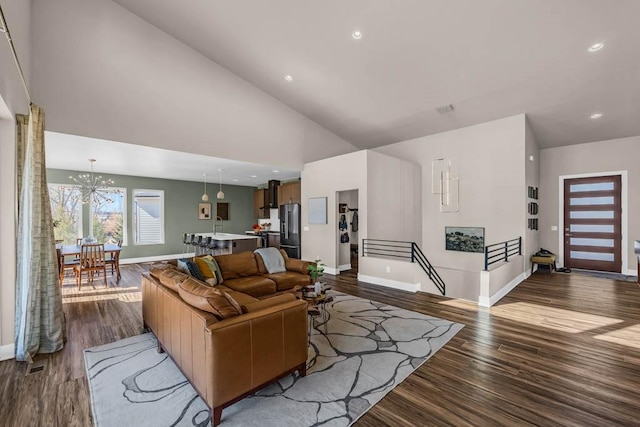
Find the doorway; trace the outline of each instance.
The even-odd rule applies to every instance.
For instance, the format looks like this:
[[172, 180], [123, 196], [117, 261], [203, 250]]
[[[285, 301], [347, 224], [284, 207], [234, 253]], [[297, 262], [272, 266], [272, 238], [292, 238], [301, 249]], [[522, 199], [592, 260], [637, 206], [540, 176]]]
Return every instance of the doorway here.
[[357, 273], [358, 267], [359, 242], [358, 233], [359, 227], [358, 190], [353, 188], [353, 190], [341, 191], [337, 192], [337, 200], [338, 204], [337, 221], [338, 226], [336, 243], [337, 247], [338, 267], [339, 273], [346, 272], [353, 273]]
[[564, 179], [564, 267], [622, 273], [622, 175], [610, 175], [568, 179]]

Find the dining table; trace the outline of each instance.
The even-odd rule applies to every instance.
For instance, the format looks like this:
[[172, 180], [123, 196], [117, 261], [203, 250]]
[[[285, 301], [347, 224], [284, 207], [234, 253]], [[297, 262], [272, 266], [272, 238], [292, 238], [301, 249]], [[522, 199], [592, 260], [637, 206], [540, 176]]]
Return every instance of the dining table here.
[[[121, 276], [119, 265], [119, 258], [122, 247], [115, 244], [104, 244], [105, 254], [110, 254], [115, 261], [114, 263], [117, 275], [117, 282], [120, 282]], [[60, 254], [63, 258], [66, 257], [73, 257], [78, 258], [81, 254], [81, 245], [65, 245], [57, 244], [55, 248], [60, 249]]]

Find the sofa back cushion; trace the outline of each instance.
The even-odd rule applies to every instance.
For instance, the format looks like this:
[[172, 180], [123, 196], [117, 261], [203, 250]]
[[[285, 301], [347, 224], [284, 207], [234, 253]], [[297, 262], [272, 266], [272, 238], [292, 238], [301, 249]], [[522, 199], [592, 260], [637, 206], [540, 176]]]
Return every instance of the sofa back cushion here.
[[189, 278], [189, 275], [174, 269], [167, 269], [160, 273], [158, 279], [161, 284], [174, 291], [177, 292], [179, 291], [179, 285]]
[[237, 302], [228, 294], [218, 289], [206, 285], [192, 278], [189, 278], [179, 285], [179, 293], [181, 298], [190, 305], [201, 310], [209, 312], [213, 314], [220, 319], [227, 319], [242, 314], [242, 310]]
[[166, 263], [155, 263], [150, 266], [149, 269], [150, 275], [159, 280], [161, 274], [166, 270], [177, 270], [177, 267], [174, 265]]
[[224, 280], [250, 276], [257, 276], [259, 275], [256, 258], [253, 252], [248, 251], [235, 254], [215, 256], [215, 259], [220, 269], [220, 271]]

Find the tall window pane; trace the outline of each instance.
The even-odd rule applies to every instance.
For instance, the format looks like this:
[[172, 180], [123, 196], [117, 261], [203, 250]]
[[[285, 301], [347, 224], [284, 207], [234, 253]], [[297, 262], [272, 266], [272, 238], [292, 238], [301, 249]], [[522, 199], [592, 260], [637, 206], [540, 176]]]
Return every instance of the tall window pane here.
[[134, 190], [133, 197], [134, 238], [137, 245], [154, 244], [164, 244], [164, 192], [159, 190]]
[[91, 201], [91, 234], [99, 243], [110, 243], [114, 244], [121, 241], [126, 244], [126, 188], [109, 188], [108, 199], [102, 198], [99, 199], [95, 198]]
[[76, 243], [78, 237], [82, 237], [82, 196], [79, 188], [75, 186], [56, 184], [49, 184], [49, 191], [52, 214], [54, 222], [54, 234], [56, 240], [62, 240], [63, 244], [70, 245]]

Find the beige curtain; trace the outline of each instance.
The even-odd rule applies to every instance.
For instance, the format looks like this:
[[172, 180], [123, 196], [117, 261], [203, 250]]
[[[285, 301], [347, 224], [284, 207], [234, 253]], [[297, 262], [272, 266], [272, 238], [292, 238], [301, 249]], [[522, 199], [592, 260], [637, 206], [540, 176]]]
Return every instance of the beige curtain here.
[[62, 297], [58, 281], [56, 252], [46, 174], [44, 136], [44, 111], [32, 103], [29, 116], [17, 115], [17, 168], [18, 216], [16, 295], [15, 344], [16, 360], [29, 362], [36, 353], [51, 353], [63, 348], [65, 339], [65, 321], [62, 306]]

